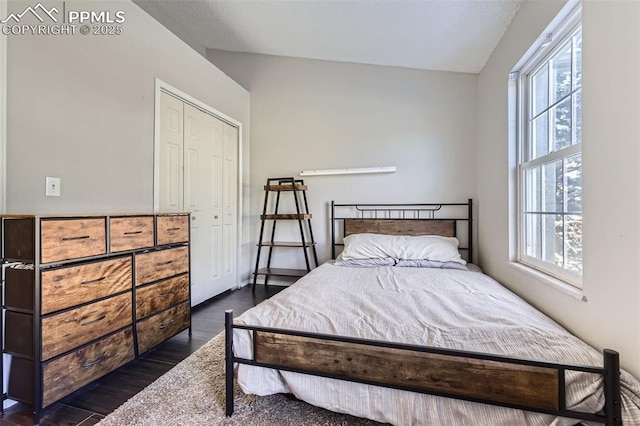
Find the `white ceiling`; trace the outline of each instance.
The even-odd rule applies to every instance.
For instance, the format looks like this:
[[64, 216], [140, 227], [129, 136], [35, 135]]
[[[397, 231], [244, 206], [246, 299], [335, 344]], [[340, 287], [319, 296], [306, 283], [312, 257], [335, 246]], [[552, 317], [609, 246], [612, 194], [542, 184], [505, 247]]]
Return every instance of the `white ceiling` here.
[[135, 3], [147, 3], [144, 8], [175, 33], [207, 48], [285, 56], [459, 72], [479, 73], [524, 0], [139, 0]]

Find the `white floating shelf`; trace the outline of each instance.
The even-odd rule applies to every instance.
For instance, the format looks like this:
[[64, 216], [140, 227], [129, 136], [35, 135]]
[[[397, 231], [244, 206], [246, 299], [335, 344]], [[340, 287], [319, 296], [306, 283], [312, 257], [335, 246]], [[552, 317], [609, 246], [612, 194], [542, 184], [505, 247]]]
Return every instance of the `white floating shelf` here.
[[300, 176], [311, 176], [334, 175], [363, 174], [380, 173], [396, 173], [396, 166], [392, 166], [390, 167], [382, 167], [360, 168], [331, 169], [315, 170], [305, 170], [300, 172]]

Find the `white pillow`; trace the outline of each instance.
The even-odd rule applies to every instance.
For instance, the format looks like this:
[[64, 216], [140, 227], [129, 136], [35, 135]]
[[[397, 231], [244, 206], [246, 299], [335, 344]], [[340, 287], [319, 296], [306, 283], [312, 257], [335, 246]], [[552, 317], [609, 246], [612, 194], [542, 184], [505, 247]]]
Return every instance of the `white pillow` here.
[[430, 235], [422, 236], [401, 236], [363, 233], [350, 235], [344, 238], [344, 248], [342, 255], [344, 260], [354, 259], [391, 258], [402, 260], [416, 260], [423, 259], [441, 262], [456, 262], [463, 265], [467, 263], [462, 259], [458, 250], [459, 241], [455, 238]]

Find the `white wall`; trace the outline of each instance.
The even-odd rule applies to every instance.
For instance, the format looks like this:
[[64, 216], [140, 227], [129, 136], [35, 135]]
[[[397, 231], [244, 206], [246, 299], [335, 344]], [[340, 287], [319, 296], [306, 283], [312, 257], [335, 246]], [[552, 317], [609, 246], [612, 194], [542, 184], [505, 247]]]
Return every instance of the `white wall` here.
[[[330, 258], [329, 204], [331, 200], [344, 203], [357, 202], [451, 202], [464, 201], [475, 196], [476, 75], [417, 70], [210, 50], [206, 57], [251, 92], [251, 166], [253, 235], [257, 239], [259, 232], [258, 226], [264, 195], [262, 188], [268, 177], [297, 176], [301, 170], [387, 166], [397, 166], [396, 174], [306, 177], [313, 225], [321, 261]], [[294, 255], [289, 251], [286, 259], [274, 259], [274, 266], [302, 266], [302, 254]]]
[[206, 55], [206, 47], [194, 38], [189, 31], [177, 23], [173, 15], [167, 14], [162, 10], [157, 7], [158, 1], [156, 0], [131, 0], [137, 5], [177, 36], [203, 57]]
[[[156, 77], [243, 123], [242, 162], [245, 186], [249, 181], [249, 93], [130, 1], [105, 2], [101, 1], [66, 1], [66, 9], [126, 11], [126, 21], [123, 25], [123, 34], [110, 36], [8, 36], [8, 59], [7, 212], [12, 213], [62, 213], [151, 211], [153, 207], [154, 81]], [[61, 176], [62, 197], [44, 197], [45, 176]], [[10, 1], [10, 11], [22, 11], [29, 2]], [[241, 274], [246, 275], [249, 267], [241, 266]]]
[[[8, 212], [40, 213], [148, 210], [152, 208], [154, 88], [154, 77], [159, 78], [234, 118], [249, 124], [249, 94], [130, 1], [105, 2], [91, 1], [91, 10], [126, 10], [122, 36], [9, 36], [8, 41]], [[44, 197], [44, 175], [60, 176], [62, 180], [62, 197]], [[86, 9], [88, 3], [67, 1], [66, 8]], [[9, 2], [10, 10], [22, 10], [26, 2]]]
[[640, 2], [584, 0], [583, 5], [583, 169], [584, 201], [583, 260], [584, 264], [583, 287], [587, 301], [581, 301], [509, 266], [509, 144], [507, 136], [507, 74], [562, 7], [564, 2], [527, 1], [523, 5], [479, 76], [478, 99], [478, 146], [479, 250], [482, 267], [490, 274], [589, 343], [599, 348], [610, 347], [620, 351], [623, 366], [640, 377], [640, 176], [638, 172], [640, 129], [640, 85], [636, 76], [640, 75]]

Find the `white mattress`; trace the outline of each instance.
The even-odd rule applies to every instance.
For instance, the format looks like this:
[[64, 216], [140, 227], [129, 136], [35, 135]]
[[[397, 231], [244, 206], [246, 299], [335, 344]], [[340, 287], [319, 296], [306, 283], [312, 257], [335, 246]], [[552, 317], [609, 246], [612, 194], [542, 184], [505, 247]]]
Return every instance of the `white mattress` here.
[[[546, 361], [602, 366], [602, 354], [577, 338], [489, 277], [478, 272], [420, 268], [379, 267], [375, 268], [347, 268], [326, 263], [314, 270], [295, 284], [238, 317], [234, 323], [268, 326], [481, 352]], [[238, 382], [245, 393], [260, 395], [291, 393], [300, 399], [327, 409], [398, 425], [553, 425], [573, 424], [577, 421], [541, 414], [343, 381], [243, 365], [238, 366]], [[589, 412], [598, 412], [604, 404], [602, 379], [599, 375], [580, 373], [567, 373], [567, 408]], [[640, 424], [640, 383], [628, 373], [621, 372], [624, 424]], [[234, 349], [236, 356], [251, 358], [251, 335], [244, 330], [234, 330]]]

